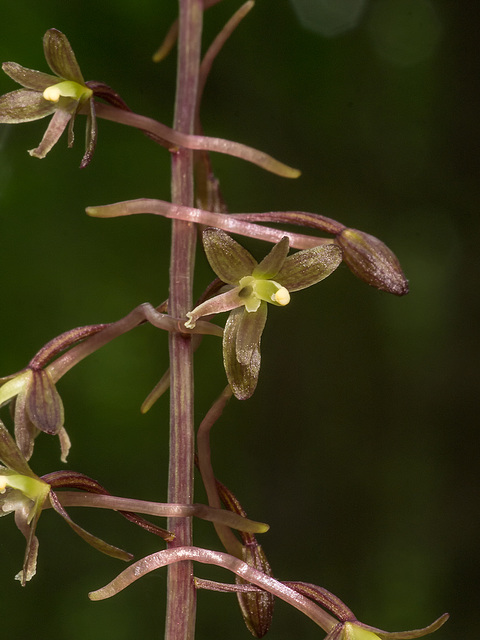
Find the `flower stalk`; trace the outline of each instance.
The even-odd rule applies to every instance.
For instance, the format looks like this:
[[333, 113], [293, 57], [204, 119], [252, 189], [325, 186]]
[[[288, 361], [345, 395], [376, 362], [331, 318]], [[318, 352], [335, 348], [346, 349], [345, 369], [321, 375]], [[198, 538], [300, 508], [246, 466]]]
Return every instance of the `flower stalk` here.
[[[194, 435], [193, 412], [193, 352], [191, 338], [180, 333], [170, 334], [169, 342], [170, 360], [170, 444], [168, 492], [168, 502], [193, 503]], [[179, 32], [176, 94], [174, 128], [185, 134], [192, 134], [194, 129], [200, 61], [203, 18], [203, 0], [179, 0]], [[169, 299], [169, 312], [176, 317], [183, 317], [192, 305], [192, 287], [196, 230], [194, 224], [182, 221], [174, 221], [172, 227]], [[193, 640], [195, 633], [195, 617], [196, 597], [192, 562], [186, 561], [169, 568], [167, 583], [167, 606], [165, 640]], [[173, 203], [185, 206], [192, 206], [194, 201], [193, 167], [193, 151], [182, 148], [172, 154], [172, 173], [171, 194]], [[172, 519], [168, 521], [168, 529], [175, 532], [174, 547], [192, 544], [192, 518]]]

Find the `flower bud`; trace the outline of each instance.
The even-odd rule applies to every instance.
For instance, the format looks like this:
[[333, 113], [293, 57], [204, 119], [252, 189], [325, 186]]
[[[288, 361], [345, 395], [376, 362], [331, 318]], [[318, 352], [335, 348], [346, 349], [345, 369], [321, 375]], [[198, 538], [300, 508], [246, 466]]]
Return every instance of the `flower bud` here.
[[48, 371], [41, 369], [32, 370], [32, 379], [26, 397], [26, 408], [29, 418], [36, 428], [48, 434], [55, 435], [59, 432], [63, 425], [64, 419], [64, 412], [62, 400]]
[[407, 294], [409, 290], [407, 281], [397, 258], [391, 250], [381, 241], [375, 237], [358, 230], [346, 228], [336, 236], [336, 241], [343, 251], [343, 260], [354, 274], [368, 284], [380, 290], [400, 296]]
[[[244, 620], [247, 627], [255, 638], [262, 638], [268, 631], [270, 627], [273, 615], [274, 603], [274, 598], [272, 594], [266, 591], [253, 591], [249, 592], [239, 592], [237, 595]], [[244, 545], [242, 554], [244, 562], [270, 576], [273, 574], [265, 554], [261, 546], [253, 537], [253, 542]], [[246, 582], [241, 578], [237, 577], [235, 581], [239, 584], [243, 584]]]

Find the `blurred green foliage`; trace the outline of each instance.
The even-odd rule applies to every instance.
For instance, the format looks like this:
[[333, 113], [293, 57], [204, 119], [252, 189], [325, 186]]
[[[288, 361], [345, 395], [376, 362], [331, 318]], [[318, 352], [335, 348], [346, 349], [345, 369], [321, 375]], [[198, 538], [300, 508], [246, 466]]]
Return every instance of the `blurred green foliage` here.
[[[213, 461], [218, 477], [236, 493], [251, 517], [269, 522], [273, 528], [261, 539], [277, 578], [316, 582], [339, 594], [364, 622], [392, 630], [424, 626], [446, 610], [453, 616], [435, 638], [469, 637], [475, 628], [479, 565], [478, 400], [478, 130], [475, 100], [478, 96], [477, 5], [461, 3], [370, 0], [350, 29], [330, 39], [300, 25], [289, 0], [260, 0], [216, 60], [205, 94], [201, 117], [207, 134], [231, 138], [267, 151], [304, 172], [298, 181], [281, 180], [239, 160], [217, 156], [212, 159], [231, 212], [297, 209], [321, 213], [380, 237], [397, 253], [410, 280], [411, 293], [401, 300], [368, 288], [343, 268], [323, 283], [302, 293], [285, 309], [272, 309], [263, 341], [263, 360], [258, 391], [248, 403], [233, 401], [212, 433]], [[83, 139], [70, 151], [63, 139], [44, 161], [34, 160], [25, 151], [39, 144], [45, 121], [13, 127], [0, 126], [0, 268], [2, 275], [0, 375], [17, 371], [48, 339], [74, 326], [115, 320], [143, 301], [158, 303], [167, 297], [170, 222], [151, 216], [96, 221], [84, 215], [84, 207], [139, 197], [169, 198], [169, 155], [138, 132], [100, 121], [98, 149], [89, 168], [79, 171]], [[66, 425], [73, 442], [68, 467], [94, 476], [116, 494], [162, 501], [166, 497], [168, 401], [162, 398], [145, 417], [137, 409], [167, 365], [166, 335], [147, 325], [113, 343], [78, 366], [58, 384], [66, 405]], [[11, 519], [2, 519], [0, 543], [3, 635], [25, 640], [85, 640], [162, 637], [166, 574], [152, 574], [109, 602], [90, 603], [85, 594], [109, 581], [124, 566], [82, 544], [58, 518], [46, 513], [39, 525], [40, 552], [38, 576], [23, 590], [12, 578], [20, 568], [24, 544]], [[150, 59], [177, 13], [175, 0], [18, 1], [0, 6], [0, 58], [44, 71], [42, 34], [53, 26], [68, 35], [86, 78], [104, 81], [114, 87], [135, 111], [171, 123], [175, 88], [175, 54], [157, 66]], [[201, 592], [198, 596], [198, 639], [247, 638], [234, 595]], [[141, 556], [156, 550], [158, 542], [112, 513], [73, 513], [75, 518], [96, 534]], [[219, 341], [206, 337], [196, 359], [198, 421], [225, 384]], [[273, 640], [319, 638], [317, 627], [279, 602], [270, 635]], [[60, 468], [56, 442], [43, 435], [30, 464], [39, 475]], [[205, 15], [205, 44], [209, 43], [240, 2], [225, 0]], [[199, 253], [195, 295], [199, 294], [212, 276]], [[216, 546], [209, 524], [197, 523], [195, 543]], [[0, 78], [1, 94], [16, 88], [6, 76]], [[246, 241], [257, 258], [265, 252], [260, 242]], [[231, 579], [218, 570], [216, 579]]]

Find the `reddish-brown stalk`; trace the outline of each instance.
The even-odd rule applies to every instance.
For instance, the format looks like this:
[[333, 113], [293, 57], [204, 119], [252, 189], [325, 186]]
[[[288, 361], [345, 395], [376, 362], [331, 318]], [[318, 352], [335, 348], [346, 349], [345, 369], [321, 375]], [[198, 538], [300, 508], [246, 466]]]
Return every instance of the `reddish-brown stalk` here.
[[[193, 499], [194, 434], [193, 421], [193, 351], [190, 337], [179, 333], [172, 333], [169, 340], [171, 381], [170, 388], [170, 446], [168, 496], [169, 502], [191, 504]], [[179, 0], [179, 31], [176, 94], [174, 128], [182, 133], [193, 134], [200, 60], [203, 13], [203, 0]], [[192, 306], [192, 285], [196, 231], [194, 223], [175, 220], [172, 225], [169, 302], [169, 313], [177, 317], [183, 317]], [[192, 561], [185, 561], [169, 567], [167, 585], [167, 606], [165, 638], [169, 640], [192, 640], [195, 633], [195, 590]], [[193, 152], [183, 148], [172, 154], [172, 203], [193, 207]], [[192, 518], [170, 518], [167, 527], [177, 535], [171, 546], [192, 545]]]

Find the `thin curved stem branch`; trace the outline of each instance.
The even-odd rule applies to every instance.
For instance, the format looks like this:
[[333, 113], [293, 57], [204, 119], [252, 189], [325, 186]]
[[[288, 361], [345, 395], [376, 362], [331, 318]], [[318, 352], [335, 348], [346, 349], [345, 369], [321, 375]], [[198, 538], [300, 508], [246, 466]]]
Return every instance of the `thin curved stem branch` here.
[[[144, 198], [102, 206], [90, 207], [86, 209], [87, 214], [94, 217], [105, 218], [149, 213], [173, 219], [177, 219], [214, 227], [233, 233], [262, 240], [273, 243], [277, 243], [286, 235], [289, 239], [291, 248], [306, 249], [321, 245], [334, 243], [333, 239], [305, 235], [268, 227], [263, 227], [255, 223], [242, 220], [240, 216], [254, 215], [258, 221], [272, 214], [226, 214], [216, 213], [196, 208], [172, 204], [166, 201]], [[295, 225], [294, 216], [295, 212], [283, 212], [292, 214], [292, 220], [284, 220]]]
[[[210, 507], [221, 509], [221, 503], [211, 462], [210, 433], [212, 427], [222, 414], [225, 407], [233, 394], [231, 387], [227, 386], [213, 404], [202, 421], [197, 431], [197, 440], [198, 466], [200, 471]], [[237, 557], [241, 557], [242, 553], [242, 544], [232, 532], [230, 528], [223, 523], [215, 523], [215, 529], [223, 545], [228, 552]]]
[[153, 325], [169, 332], [179, 332], [183, 334], [188, 334], [194, 332], [198, 329], [198, 333], [205, 333], [221, 337], [223, 333], [222, 328], [208, 322], [198, 323], [193, 331], [185, 329], [184, 324], [185, 320], [174, 318], [166, 314], [161, 313], [148, 303], [143, 303], [134, 309], [122, 319], [106, 325], [97, 333], [88, 337], [82, 342], [60, 356], [46, 368], [55, 382], [74, 366], [89, 355], [93, 353], [114, 339], [128, 332], [143, 323], [148, 322]]
[[177, 547], [152, 554], [132, 564], [105, 587], [89, 593], [89, 598], [94, 601], [106, 599], [115, 595], [144, 575], [158, 568], [186, 560], [196, 561], [205, 564], [220, 566], [232, 572], [246, 581], [258, 586], [289, 603], [310, 618], [328, 633], [332, 629], [337, 625], [338, 621], [313, 602], [280, 582], [231, 555], [225, 553], [194, 547]]
[[[67, 507], [86, 507], [126, 511], [162, 517], [171, 517], [180, 518], [195, 517], [215, 523], [219, 523], [225, 526], [250, 533], [265, 533], [269, 528], [267, 524], [253, 521], [223, 509], [200, 504], [185, 504], [161, 503], [121, 497], [72, 491], [57, 491], [56, 494], [61, 504]], [[44, 508], [50, 508], [50, 503], [46, 502]]]
[[239, 158], [252, 163], [270, 172], [285, 178], [298, 178], [301, 172], [275, 159], [270, 155], [246, 145], [225, 139], [184, 133], [176, 129], [172, 129], [161, 123], [151, 118], [107, 104], [95, 102], [96, 116], [102, 118], [136, 128], [153, 135], [166, 141], [170, 144], [169, 150], [174, 152], [180, 148], [193, 150], [217, 152]]

